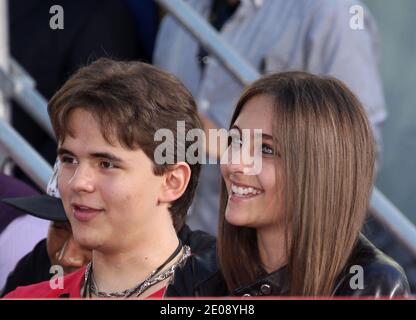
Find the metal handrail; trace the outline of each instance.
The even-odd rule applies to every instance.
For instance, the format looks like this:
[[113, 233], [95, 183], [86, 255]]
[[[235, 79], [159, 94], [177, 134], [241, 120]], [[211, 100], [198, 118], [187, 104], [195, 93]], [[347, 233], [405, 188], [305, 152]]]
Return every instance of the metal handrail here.
[[[202, 18], [199, 15], [190, 5], [181, 0], [155, 0], [164, 8], [188, 31], [213, 55], [217, 58], [228, 71], [239, 81], [245, 86], [260, 77], [260, 73], [253, 69], [249, 63], [233, 48], [224, 41], [216, 30]], [[398, 240], [410, 250], [415, 257], [416, 255], [416, 226], [376, 188], [374, 188], [371, 198], [371, 204], [376, 219], [383, 223], [391, 232], [397, 236]]]
[[[9, 28], [7, 16], [8, 16], [8, 0], [4, 0], [0, 2], [0, 68], [7, 70], [9, 69], [9, 58], [10, 54], [9, 41]], [[10, 118], [10, 107], [6, 98], [8, 98], [0, 91], [0, 119], [3, 119], [9, 122]]]
[[259, 72], [254, 68], [235, 50], [227, 43], [221, 37], [215, 29], [201, 18], [199, 14], [183, 1], [179, 0], [155, 0], [161, 5], [185, 27], [201, 44], [223, 64], [226, 69], [230, 71], [233, 76], [244, 85], [247, 85], [259, 78], [260, 76]]
[[18, 133], [8, 124], [4, 121], [0, 119], [0, 144], [8, 154], [15, 162], [42, 190], [46, 190], [47, 185], [52, 173], [52, 168], [26, 141], [22, 136]]
[[371, 199], [371, 206], [374, 211], [375, 218], [388, 228], [411, 253], [416, 257], [416, 228], [414, 224], [391, 202], [381, 191], [376, 188], [374, 188]]
[[0, 86], [3, 92], [8, 96], [16, 100], [25, 111], [32, 116], [35, 121], [48, 133], [51, 138], [55, 140], [55, 136], [47, 112], [47, 101], [35, 88], [35, 81], [30, 76], [17, 62], [10, 58], [9, 65], [10, 63], [10, 73], [0, 67]]

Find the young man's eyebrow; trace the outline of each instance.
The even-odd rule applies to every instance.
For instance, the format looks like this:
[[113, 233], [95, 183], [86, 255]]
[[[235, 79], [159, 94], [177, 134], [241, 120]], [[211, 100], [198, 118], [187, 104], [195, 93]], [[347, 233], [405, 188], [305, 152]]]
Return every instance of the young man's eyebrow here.
[[[120, 158], [110, 153], [106, 152], [93, 152], [95, 153], [90, 153], [89, 156], [93, 158], [100, 158], [109, 160], [114, 162], [118, 162], [120, 163], [124, 161]], [[75, 156], [75, 154], [69, 150], [61, 147], [58, 150], [58, 155], [69, 154], [67, 155]]]
[[57, 151], [58, 156], [65, 154], [68, 154], [72, 156], [75, 156], [75, 154], [69, 150], [61, 147], [59, 147]]
[[119, 163], [123, 162], [123, 160], [110, 153], [104, 152], [96, 152], [94, 153], [89, 153], [90, 157], [97, 158], [101, 158], [109, 160], [115, 162], [119, 162]]

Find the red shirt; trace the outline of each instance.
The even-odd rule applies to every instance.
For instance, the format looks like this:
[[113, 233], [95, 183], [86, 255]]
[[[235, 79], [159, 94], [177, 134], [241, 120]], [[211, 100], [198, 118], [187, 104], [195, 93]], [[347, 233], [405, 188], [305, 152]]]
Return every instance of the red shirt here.
[[[84, 275], [87, 267], [83, 267], [78, 270], [68, 275], [66, 275], [63, 279], [64, 288], [62, 289], [58, 288], [52, 289], [49, 281], [46, 281], [32, 285], [17, 288], [13, 291], [7, 294], [4, 298], [7, 299], [30, 299], [37, 298], [41, 299], [50, 298], [54, 299], [59, 298], [81, 298], [80, 291], [81, 293], [81, 288], [84, 282]], [[155, 292], [146, 298], [162, 299], [166, 289], [165, 287]]]

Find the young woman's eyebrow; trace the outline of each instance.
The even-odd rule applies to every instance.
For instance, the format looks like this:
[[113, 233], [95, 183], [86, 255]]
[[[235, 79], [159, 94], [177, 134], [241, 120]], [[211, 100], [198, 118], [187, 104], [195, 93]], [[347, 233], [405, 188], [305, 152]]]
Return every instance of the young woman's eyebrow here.
[[[262, 138], [266, 140], [273, 140], [273, 137], [272, 136], [268, 134], [262, 133]], [[238, 131], [241, 137], [242, 134], [242, 130], [236, 125], [233, 125], [230, 130], [234, 129], [238, 130]]]
[[273, 140], [273, 137], [272, 136], [268, 134], [262, 133], [262, 138], [268, 140]]

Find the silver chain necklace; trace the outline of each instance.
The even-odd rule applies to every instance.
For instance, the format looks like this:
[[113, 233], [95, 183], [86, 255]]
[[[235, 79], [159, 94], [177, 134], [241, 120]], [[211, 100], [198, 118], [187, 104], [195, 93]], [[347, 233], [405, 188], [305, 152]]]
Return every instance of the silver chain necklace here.
[[166, 270], [161, 273], [160, 272], [159, 268], [155, 269], [147, 276], [145, 280], [133, 288], [129, 289], [119, 292], [105, 292], [99, 291], [94, 278], [92, 270], [92, 263], [90, 262], [87, 267], [84, 277], [84, 297], [92, 297], [92, 294], [97, 297], [104, 298], [126, 298], [135, 296], [136, 297], [140, 296], [144, 292], [151, 287], [158, 283], [167, 279], [173, 275], [177, 267], [182, 266], [191, 254], [190, 246], [184, 245], [183, 248], [183, 252], [179, 260]]

